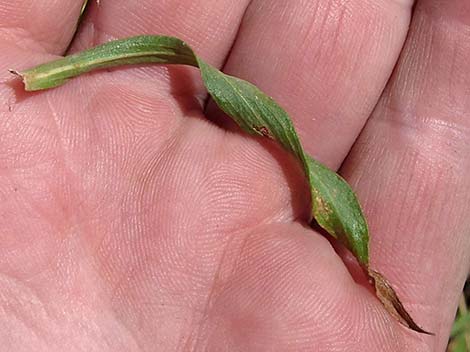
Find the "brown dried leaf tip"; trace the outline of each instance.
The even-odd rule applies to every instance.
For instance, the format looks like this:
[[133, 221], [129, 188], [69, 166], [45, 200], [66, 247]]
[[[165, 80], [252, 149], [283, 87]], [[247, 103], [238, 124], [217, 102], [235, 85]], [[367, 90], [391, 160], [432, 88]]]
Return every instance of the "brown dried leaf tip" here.
[[431, 333], [424, 330], [415, 323], [408, 312], [406, 310], [392, 287], [383, 275], [373, 270], [368, 269], [368, 274], [371, 279], [373, 279], [376, 291], [377, 296], [387, 311], [394, 317], [403, 325], [412, 330], [420, 333], [430, 335], [435, 335]]

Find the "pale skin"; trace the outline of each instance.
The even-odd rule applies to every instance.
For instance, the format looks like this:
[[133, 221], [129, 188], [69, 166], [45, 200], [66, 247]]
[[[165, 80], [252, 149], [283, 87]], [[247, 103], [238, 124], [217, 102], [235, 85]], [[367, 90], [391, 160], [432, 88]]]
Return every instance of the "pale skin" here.
[[101, 1], [99, 8], [94, 3], [70, 49], [74, 52], [108, 40], [140, 34], [174, 34], [189, 43], [202, 58], [231, 74], [247, 79], [275, 98], [290, 114], [308, 153], [340, 172], [356, 190], [371, 228], [371, 266], [388, 276], [416, 323], [437, 336], [418, 335], [401, 326], [382, 308], [347, 252], [307, 226], [309, 200], [304, 177], [294, 161], [273, 145], [239, 132], [209, 103], [196, 69], [152, 66], [115, 69], [84, 76], [56, 90], [27, 94], [7, 69], [21, 70], [63, 55], [71, 40], [83, 1], [0, 1], [0, 346], [9, 351], [444, 351], [457, 303], [470, 264], [470, 157], [470, 3], [465, 0], [429, 0], [413, 3], [407, 0], [341, 1], [125, 0]]

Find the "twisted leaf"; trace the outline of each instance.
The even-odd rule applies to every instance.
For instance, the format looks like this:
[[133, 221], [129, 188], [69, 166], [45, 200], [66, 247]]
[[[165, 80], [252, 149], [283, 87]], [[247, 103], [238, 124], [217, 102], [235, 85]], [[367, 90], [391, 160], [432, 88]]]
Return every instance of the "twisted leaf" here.
[[[301, 164], [309, 184], [310, 194], [312, 202], [311, 217], [331, 235], [339, 240], [351, 251], [368, 274], [374, 279], [379, 296], [387, 309], [394, 306], [394, 316], [398, 312], [400, 322], [417, 331], [424, 332], [413, 321], [404, 309], [390, 285], [384, 285], [385, 279], [379, 274], [369, 270], [368, 227], [357, 198], [349, 186], [340, 176], [305, 153], [289, 116], [277, 103], [249, 82], [224, 74], [198, 57], [189, 46], [178, 38], [163, 36], [140, 36], [132, 38], [110, 42], [75, 55], [70, 56], [20, 72], [11, 71], [22, 77], [26, 90], [32, 91], [56, 87], [61, 85], [71, 78], [95, 69], [124, 65], [148, 63], [190, 65], [200, 69], [203, 82], [209, 93], [218, 106], [228, 115], [245, 131], [272, 139], [281, 144], [283, 148], [293, 154]], [[396, 298], [391, 304], [387, 304], [387, 297]]]

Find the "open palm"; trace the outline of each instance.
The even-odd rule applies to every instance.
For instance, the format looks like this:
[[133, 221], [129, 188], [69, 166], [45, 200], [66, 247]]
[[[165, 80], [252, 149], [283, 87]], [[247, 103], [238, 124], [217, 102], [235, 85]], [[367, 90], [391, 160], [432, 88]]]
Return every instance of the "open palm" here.
[[421, 326], [437, 334], [433, 337], [409, 332], [388, 315], [367, 286], [349, 254], [306, 226], [309, 196], [298, 164], [273, 144], [242, 134], [209, 102], [196, 70], [182, 67], [129, 67], [89, 74], [51, 91], [28, 94], [8, 75], [7, 68], [23, 69], [65, 53], [73, 34], [83, 0], [0, 1], [0, 113], [0, 341], [3, 351], [442, 351], [445, 347], [458, 296], [468, 270], [470, 247], [470, 175], [470, 87], [470, 6], [467, 0], [422, 0], [413, 9], [411, 0], [388, 1], [174, 0], [105, 0], [93, 5], [71, 47], [73, 52], [112, 39], [138, 34], [170, 34], [188, 41], [200, 56], [226, 72], [250, 80], [275, 99], [290, 113], [308, 152], [345, 176], [359, 195], [371, 227], [371, 265], [385, 274], [394, 284], [405, 306]]

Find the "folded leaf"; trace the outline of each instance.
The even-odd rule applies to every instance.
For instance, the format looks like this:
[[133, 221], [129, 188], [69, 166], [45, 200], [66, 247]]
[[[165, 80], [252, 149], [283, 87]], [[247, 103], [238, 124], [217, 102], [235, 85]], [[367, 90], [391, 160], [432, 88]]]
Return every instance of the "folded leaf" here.
[[169, 64], [180, 64], [199, 67], [206, 88], [217, 105], [245, 131], [272, 139], [281, 144], [283, 148], [293, 154], [301, 164], [309, 184], [312, 208], [311, 215], [321, 227], [344, 244], [355, 256], [361, 265], [375, 281], [377, 292], [385, 307], [405, 325], [419, 332], [424, 332], [412, 320], [405, 310], [398, 309], [398, 316], [394, 298], [399, 301], [391, 286], [387, 284], [387, 294], [382, 294], [385, 280], [381, 275], [369, 270], [369, 242], [368, 227], [357, 198], [349, 186], [340, 176], [305, 153], [291, 120], [286, 112], [273, 100], [249, 82], [225, 74], [205, 62], [195, 54], [191, 48], [178, 38], [163, 36], [139, 36], [110, 42], [80, 53], [73, 55], [20, 72], [11, 71], [23, 78], [26, 90], [32, 91], [56, 87], [62, 85], [69, 79], [92, 70], [124, 65], [148, 63]]

